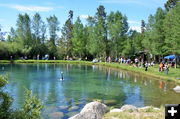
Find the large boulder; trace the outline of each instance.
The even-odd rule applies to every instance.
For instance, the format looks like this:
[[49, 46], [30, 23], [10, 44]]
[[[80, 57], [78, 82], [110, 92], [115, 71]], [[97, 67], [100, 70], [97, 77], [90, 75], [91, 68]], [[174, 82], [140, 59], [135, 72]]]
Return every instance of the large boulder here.
[[125, 105], [121, 107], [121, 110], [124, 111], [137, 112], [138, 110], [139, 109], [132, 105]]
[[107, 112], [107, 106], [101, 103], [96, 101], [97, 102], [92, 102], [85, 105], [85, 106], [81, 111], [80, 113], [68, 119], [101, 119], [103, 115]]

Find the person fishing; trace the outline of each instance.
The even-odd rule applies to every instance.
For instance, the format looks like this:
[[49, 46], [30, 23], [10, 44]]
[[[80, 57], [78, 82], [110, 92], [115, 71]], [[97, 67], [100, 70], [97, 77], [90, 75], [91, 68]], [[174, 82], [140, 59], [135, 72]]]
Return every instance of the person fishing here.
[[61, 74], [61, 78], [57, 80], [63, 81], [64, 80], [63, 73], [62, 71]]

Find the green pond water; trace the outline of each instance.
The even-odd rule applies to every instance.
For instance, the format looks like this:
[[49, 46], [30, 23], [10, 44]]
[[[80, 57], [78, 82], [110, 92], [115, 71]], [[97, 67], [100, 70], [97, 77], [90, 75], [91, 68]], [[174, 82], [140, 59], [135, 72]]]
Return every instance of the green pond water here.
[[[44, 119], [48, 119], [57, 116], [57, 112], [62, 119], [66, 119], [73, 115], [77, 114], [82, 109], [85, 104], [94, 100], [103, 100], [101, 101], [109, 106], [119, 107], [125, 104], [131, 104], [140, 107], [147, 106], [151, 105], [156, 107], [160, 107], [161, 105], [168, 104], [180, 103], [180, 94], [174, 92], [172, 88], [174, 88], [177, 84], [173, 82], [169, 82], [162, 80], [158, 80], [151, 77], [143, 76], [139, 74], [131, 73], [126, 71], [120, 70], [99, 66], [74, 65], [72, 64], [0, 64], [0, 74], [4, 74], [8, 73], [10, 78], [9, 83], [4, 89], [14, 98], [13, 108], [17, 108], [21, 107], [24, 101], [24, 92], [25, 88], [32, 90], [33, 94], [40, 98], [43, 103], [45, 107], [42, 111], [42, 115]], [[64, 81], [60, 81], [62, 71], [64, 74]]]

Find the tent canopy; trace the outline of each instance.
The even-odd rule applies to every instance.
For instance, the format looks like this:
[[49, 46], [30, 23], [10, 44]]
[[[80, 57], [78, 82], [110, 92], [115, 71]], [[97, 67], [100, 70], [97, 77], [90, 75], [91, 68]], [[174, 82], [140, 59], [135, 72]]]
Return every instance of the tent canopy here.
[[164, 59], [173, 59], [177, 57], [174, 55], [168, 55], [170, 56], [165, 56]]

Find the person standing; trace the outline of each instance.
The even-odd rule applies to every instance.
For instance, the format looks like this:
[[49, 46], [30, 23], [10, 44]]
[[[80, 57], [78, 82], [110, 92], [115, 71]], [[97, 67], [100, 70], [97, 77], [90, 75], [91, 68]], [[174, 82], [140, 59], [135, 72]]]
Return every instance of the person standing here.
[[145, 71], [149, 70], [148, 69], [148, 63], [146, 61], [145, 66]]
[[163, 63], [161, 62], [159, 66], [159, 71], [162, 72], [163, 70]]
[[138, 66], [138, 60], [139, 59], [135, 58], [135, 64], [137, 68]]
[[166, 63], [165, 66], [165, 71], [168, 76], [169, 68], [168, 63]]

